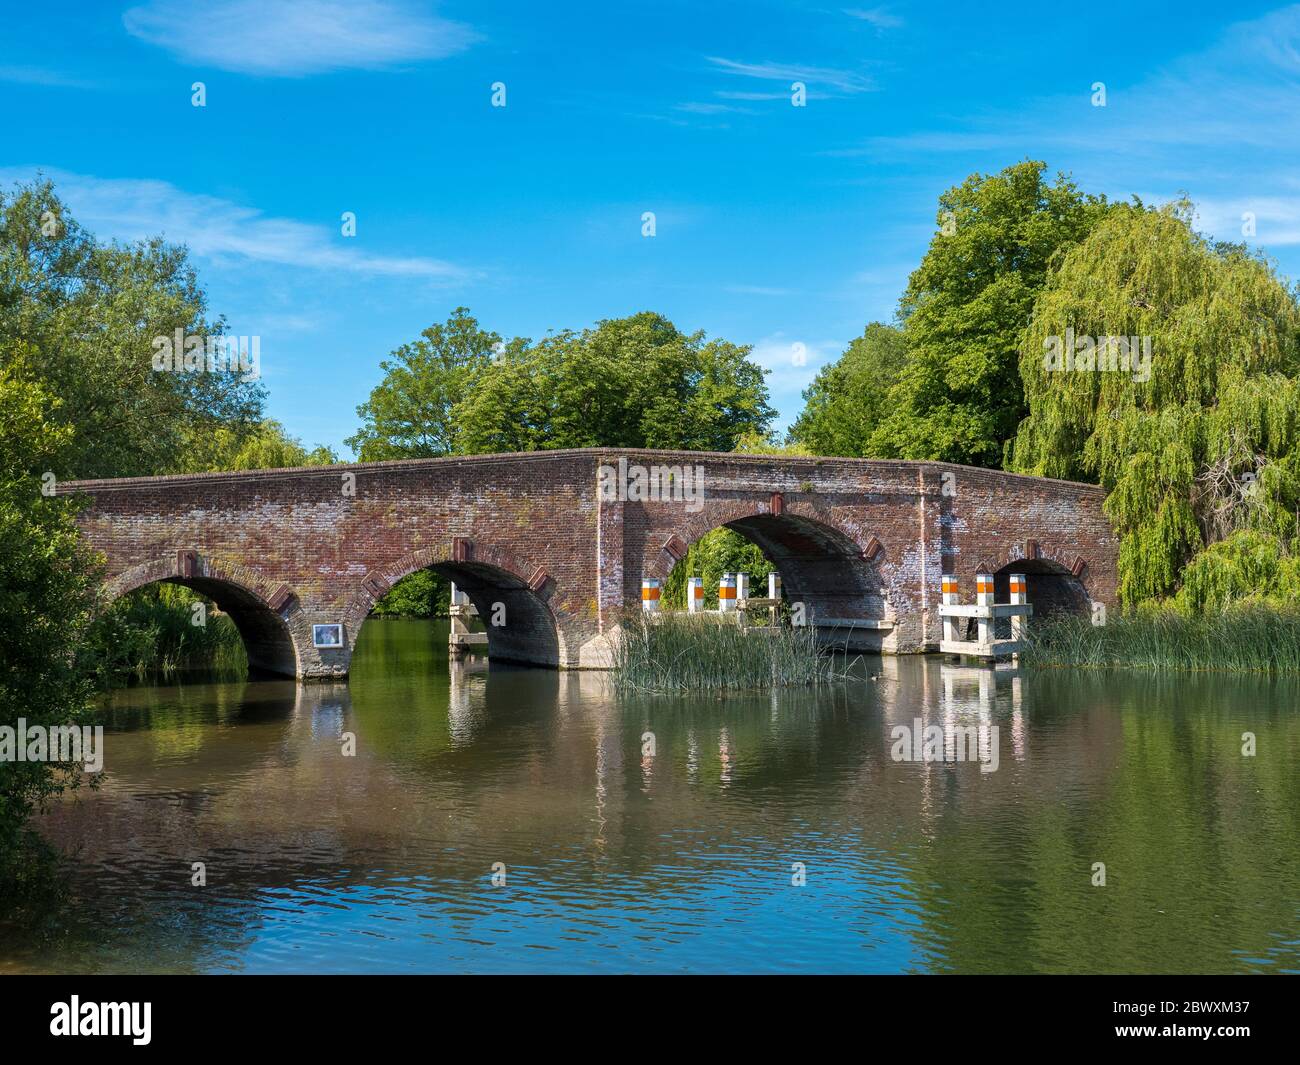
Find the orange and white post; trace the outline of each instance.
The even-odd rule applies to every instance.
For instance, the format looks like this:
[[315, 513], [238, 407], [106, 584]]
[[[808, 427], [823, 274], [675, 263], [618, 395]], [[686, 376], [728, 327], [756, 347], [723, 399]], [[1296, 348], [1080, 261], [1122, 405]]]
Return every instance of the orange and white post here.
[[[1027, 603], [1026, 579], [1024, 574], [1018, 574], [1012, 573], [1010, 577], [1010, 603], [1014, 605], [1022, 605]], [[1012, 615], [1011, 620], [1011, 639], [1018, 641], [1024, 638], [1026, 628], [1024, 615]]]
[[643, 611], [647, 613], [654, 613], [659, 611], [660, 605], [660, 579], [643, 579], [641, 595]]
[[689, 613], [694, 613], [702, 611], [704, 602], [703, 595], [703, 581], [701, 577], [688, 577], [687, 582], [687, 608]]
[[[976, 605], [980, 607], [992, 607], [994, 603], [994, 580], [991, 574], [981, 573], [976, 575]], [[992, 641], [992, 612], [990, 608], [989, 615], [977, 617], [978, 629], [978, 644], [982, 647], [988, 647]]]
[[[942, 603], [946, 606], [953, 606], [958, 604], [959, 584], [957, 577], [952, 574], [943, 574], [942, 579]], [[956, 617], [946, 615], [942, 618], [943, 632], [942, 641], [955, 643], [959, 638]]]
[[737, 589], [736, 573], [728, 573], [721, 575], [718, 594], [719, 602], [719, 612], [724, 613], [731, 613], [736, 611]]

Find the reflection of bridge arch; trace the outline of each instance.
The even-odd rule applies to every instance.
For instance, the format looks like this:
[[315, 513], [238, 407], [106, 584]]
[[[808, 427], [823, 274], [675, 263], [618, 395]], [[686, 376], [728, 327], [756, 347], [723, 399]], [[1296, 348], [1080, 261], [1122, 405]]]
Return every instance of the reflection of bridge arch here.
[[270, 583], [248, 567], [221, 559], [203, 556], [196, 551], [179, 551], [132, 567], [105, 584], [100, 595], [101, 608], [131, 592], [154, 583], [171, 583], [186, 587], [210, 599], [231, 619], [241, 636], [251, 669], [292, 677], [300, 675], [300, 640], [310, 641], [310, 630], [301, 619], [295, 595], [284, 585]]
[[[368, 575], [355, 590], [345, 610], [346, 630], [350, 649], [375, 603], [399, 580], [419, 570], [430, 569], [453, 582], [473, 602], [486, 626], [489, 655], [500, 659], [556, 668], [567, 661], [563, 630], [549, 602], [554, 583], [542, 567], [528, 564], [511, 553], [492, 545], [455, 539], [442, 545], [409, 553], [392, 564]], [[500, 618], [502, 624], [493, 624], [494, 618]]]

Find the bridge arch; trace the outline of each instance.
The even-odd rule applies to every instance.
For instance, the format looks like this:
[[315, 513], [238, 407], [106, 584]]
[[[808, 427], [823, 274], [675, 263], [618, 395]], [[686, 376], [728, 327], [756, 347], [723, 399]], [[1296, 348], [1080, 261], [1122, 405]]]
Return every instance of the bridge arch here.
[[[502, 660], [555, 668], [568, 663], [568, 650], [564, 630], [550, 602], [556, 584], [543, 567], [529, 563], [501, 547], [456, 537], [435, 547], [416, 550], [369, 573], [352, 592], [345, 611], [346, 630], [351, 648], [376, 602], [403, 577], [427, 568], [454, 582], [477, 609], [487, 632], [489, 655]], [[502, 624], [493, 624], [494, 617], [499, 617]]]
[[1061, 614], [1088, 615], [1091, 611], [1091, 598], [1082, 579], [1061, 563], [1048, 559], [1028, 559], [1020, 558], [1005, 564], [993, 571], [995, 598], [997, 602], [1009, 602], [1010, 588], [1009, 578], [1012, 573], [1024, 573], [1027, 602], [1034, 607], [1034, 616], [1038, 619]]
[[[893, 622], [896, 618], [892, 571], [886, 546], [874, 536], [848, 531], [809, 504], [783, 504], [776, 509], [770, 504], [755, 506], [753, 502], [736, 501], [709, 507], [687, 520], [647, 562], [643, 576], [665, 581], [686, 550], [715, 528], [730, 528], [758, 546], [779, 573], [787, 601], [805, 603], [810, 621], [835, 622], [847, 620]], [[879, 650], [890, 632], [889, 628], [855, 630], [848, 644], [855, 649]], [[830, 644], [850, 635], [847, 626], [822, 632]], [[754, 589], [754, 596], [765, 596], [765, 590]]]
[[1010, 590], [1009, 580], [1011, 573], [1024, 573], [1027, 601], [1035, 607], [1035, 617], [1044, 617], [1064, 613], [1083, 616], [1091, 613], [1092, 596], [1088, 587], [1088, 564], [1086, 559], [1076, 551], [1055, 546], [1015, 545], [987, 555], [980, 561], [980, 568], [994, 576], [995, 602], [1008, 602]]
[[310, 643], [309, 629], [303, 621], [296, 596], [287, 586], [267, 581], [249, 567], [223, 559], [207, 557], [194, 550], [183, 550], [132, 567], [103, 584], [99, 599], [101, 611], [121, 596], [156, 582], [182, 585], [212, 600], [229, 617], [241, 635], [251, 670], [291, 677], [302, 675], [302, 645]]

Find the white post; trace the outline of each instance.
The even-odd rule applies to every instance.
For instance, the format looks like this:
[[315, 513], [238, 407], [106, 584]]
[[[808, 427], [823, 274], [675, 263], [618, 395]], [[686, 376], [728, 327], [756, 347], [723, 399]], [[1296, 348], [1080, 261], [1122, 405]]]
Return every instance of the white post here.
[[[992, 607], [994, 600], [994, 582], [991, 574], [981, 573], [976, 576], [976, 605], [983, 607]], [[992, 617], [981, 617], [977, 619], [978, 625], [978, 640], [981, 650], [987, 647], [991, 643], [992, 635]]]
[[688, 612], [693, 613], [701, 611], [703, 607], [703, 590], [701, 577], [688, 577], [687, 582], [687, 604]]
[[728, 613], [734, 612], [736, 607], [737, 583], [735, 574], [728, 573], [721, 576], [719, 587], [719, 612]]
[[[1027, 597], [1025, 575], [1012, 573], [1010, 577], [1010, 603], [1015, 604], [1027, 604]], [[1026, 627], [1026, 619], [1022, 616], [1011, 616], [1011, 639], [1018, 641], [1024, 638]], [[1018, 660], [1019, 655], [1013, 655], [1014, 659]]]
[[[958, 578], [954, 575], [944, 574], [942, 578], [942, 603], [946, 606], [958, 605], [959, 591]], [[950, 616], [943, 616], [942, 621], [943, 642], [955, 642], [958, 638], [957, 619]]]
[[641, 592], [643, 611], [647, 613], [654, 613], [659, 611], [660, 601], [660, 579], [643, 579]]
[[456, 587], [453, 581], [450, 585], [449, 614], [449, 651], [454, 656], [464, 654], [467, 649], [464, 641], [458, 638], [470, 632], [469, 628], [463, 616], [464, 609], [469, 605], [468, 597]]
[[[782, 582], [779, 573], [773, 571], [768, 574], [768, 599], [779, 601], [782, 597]], [[780, 620], [780, 608], [779, 603], [774, 603], [770, 609], [770, 616], [771, 624], [776, 625]]]

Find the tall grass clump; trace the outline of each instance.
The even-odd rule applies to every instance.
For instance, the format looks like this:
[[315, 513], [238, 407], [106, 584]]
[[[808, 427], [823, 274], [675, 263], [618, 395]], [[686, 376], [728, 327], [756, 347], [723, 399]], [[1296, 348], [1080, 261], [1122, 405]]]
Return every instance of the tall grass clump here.
[[808, 627], [768, 626], [744, 628], [734, 621], [703, 614], [662, 613], [652, 622], [642, 613], [626, 621], [614, 657], [613, 679], [619, 688], [647, 692], [678, 692], [711, 689], [756, 689], [821, 683], [847, 675], [837, 661], [819, 650], [815, 629]]
[[1254, 672], [1281, 675], [1300, 675], [1300, 608], [1258, 604], [1242, 604], [1202, 615], [1166, 606], [1149, 608], [1096, 627], [1087, 617], [1061, 617], [1030, 624], [1024, 662], [1051, 667], [1140, 669], [1157, 672], [1188, 671]]

